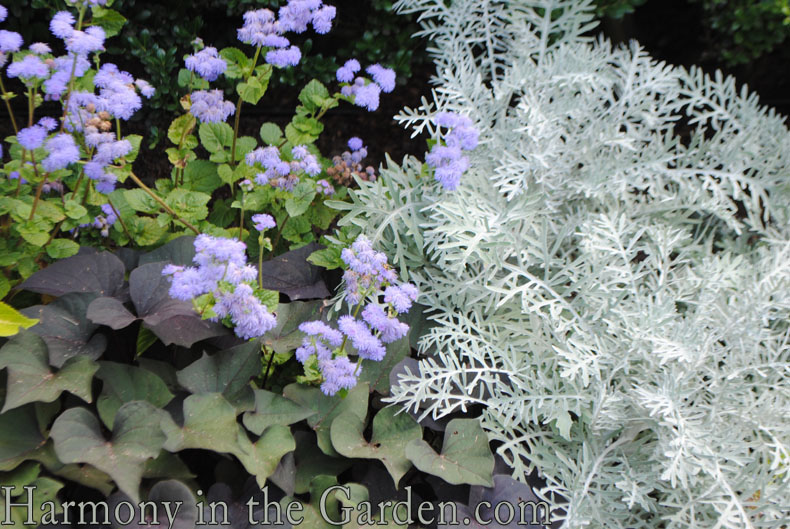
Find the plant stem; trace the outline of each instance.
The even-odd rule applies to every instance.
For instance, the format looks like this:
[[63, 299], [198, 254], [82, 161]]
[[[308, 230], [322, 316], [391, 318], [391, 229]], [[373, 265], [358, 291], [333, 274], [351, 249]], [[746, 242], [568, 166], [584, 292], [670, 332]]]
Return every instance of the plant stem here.
[[263, 234], [259, 234], [259, 245], [258, 268], [258, 282], [259, 288], [263, 289], [262, 284], [262, 274], [263, 252]]
[[[236, 162], [236, 146], [240, 121], [242, 102], [241, 96], [239, 96], [236, 107], [233, 136], [231, 150], [231, 158], [230, 165], [234, 166]], [[243, 82], [247, 82], [254, 72], [261, 50], [261, 46], [257, 46], [252, 65]]]
[[15, 134], [18, 134], [19, 130], [15, 119], [13, 111], [10, 104], [10, 100], [6, 91], [4, 85], [2, 81], [2, 76], [0, 76], [0, 90], [2, 90], [2, 94], [5, 101], [13, 127]]
[[183, 219], [177, 214], [157, 195], [146, 185], [131, 171], [129, 175], [132, 180], [161, 206], [172, 216], [197, 235], [199, 235], [200, 231], [187, 221]]
[[290, 218], [289, 214], [286, 214], [286, 215], [283, 221], [280, 225], [276, 236], [274, 242], [273, 242], [271, 250], [273, 254], [280, 240], [281, 236], [282, 233], [287, 222]]
[[238, 240], [242, 242], [243, 234], [244, 217], [245, 211], [245, 198], [246, 194], [242, 188], [241, 206], [240, 213], [240, 222]]
[[266, 390], [266, 384], [271, 366], [272, 366], [274, 355], [274, 351], [268, 353], [266, 346], [262, 343], [261, 345], [264, 355], [270, 354], [266, 369], [262, 383], [262, 389]]
[[29, 111], [28, 127], [32, 127], [34, 118], [34, 102], [35, 96], [33, 88], [34, 87], [30, 87], [28, 91], [28, 113]]
[[120, 214], [112, 202], [108, 195], [108, 203], [112, 209], [115, 214], [117, 219], [120, 223], [122, 227], [124, 232], [134, 245], [134, 240], [127, 228], [127, 227]]
[[[71, 96], [74, 89], [75, 76], [77, 63], [78, 55], [74, 53], [74, 58], [72, 64], [68, 86], [68, 90], [64, 105], [63, 115], [61, 121], [60, 133], [65, 130], [66, 118], [68, 114], [68, 109]], [[77, 31], [81, 30], [83, 22], [86, 6], [84, 3], [79, 10], [78, 20], [76, 28]]]

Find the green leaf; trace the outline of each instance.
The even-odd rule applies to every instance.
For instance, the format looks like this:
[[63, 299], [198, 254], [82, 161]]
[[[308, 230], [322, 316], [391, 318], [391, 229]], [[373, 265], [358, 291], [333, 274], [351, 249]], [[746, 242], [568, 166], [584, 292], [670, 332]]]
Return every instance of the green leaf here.
[[0, 415], [0, 470], [10, 470], [26, 459], [31, 458], [33, 454], [45, 444], [46, 440], [41, 434], [35, 412], [35, 406], [29, 405], [5, 412]]
[[123, 190], [123, 197], [128, 205], [134, 210], [140, 212], [150, 214], [158, 214], [162, 207], [147, 193], [141, 189]]
[[224, 453], [238, 453], [241, 447], [238, 440], [239, 426], [236, 420], [237, 410], [219, 393], [190, 395], [183, 402], [184, 425], [180, 426], [168, 415], [163, 416], [160, 425], [168, 438], [164, 446], [170, 453], [190, 448], [203, 449]]
[[123, 27], [127, 20], [126, 18], [116, 11], [111, 9], [107, 9], [97, 5], [91, 6], [92, 12], [92, 18], [91, 23], [100, 27], [104, 30], [107, 38], [118, 35]]
[[140, 148], [142, 142], [143, 136], [135, 134], [131, 134], [124, 137], [124, 139], [128, 140], [132, 146], [132, 150], [124, 158], [130, 162], [134, 162], [139, 154]]
[[136, 352], [137, 356], [141, 355], [152, 345], [158, 340], [157, 336], [149, 329], [144, 326], [140, 326], [138, 332], [136, 344]]
[[363, 421], [367, 413], [368, 395], [368, 384], [361, 383], [352, 388], [344, 398], [339, 395], [331, 397], [324, 395], [318, 388], [310, 387], [299, 384], [291, 384], [285, 387], [283, 393], [285, 397], [304, 406], [314, 410], [318, 413], [307, 418], [308, 424], [316, 433], [319, 448], [326, 454], [332, 456], [337, 456], [338, 452], [332, 446], [330, 435], [330, 427], [335, 418], [345, 412], [352, 413]]
[[378, 412], [373, 420], [373, 430], [370, 442], [366, 441], [363, 435], [365, 421], [352, 413], [343, 413], [334, 420], [331, 427], [331, 439], [333, 447], [343, 456], [354, 458], [377, 459], [383, 463], [392, 477], [396, 488], [400, 480], [412, 465], [405, 453], [406, 448], [412, 441], [422, 440], [422, 428], [411, 416], [395, 407], [387, 407]]
[[134, 401], [146, 401], [158, 408], [164, 407], [173, 397], [162, 379], [150, 371], [139, 367], [111, 362], [100, 362], [100, 366], [96, 377], [103, 381], [101, 394], [97, 401], [97, 409], [101, 420], [109, 429], [112, 425], [117, 411], [124, 403]]
[[211, 198], [210, 194], [195, 191], [191, 191], [181, 188], [176, 188], [165, 199], [165, 203], [181, 218], [190, 222], [196, 222], [205, 219], [208, 215], [208, 209], [207, 204]]
[[368, 383], [372, 391], [376, 391], [383, 395], [389, 395], [390, 385], [389, 375], [395, 365], [408, 356], [411, 349], [408, 336], [391, 343], [387, 347], [387, 353], [383, 360], [379, 362], [366, 362], [364, 368], [360, 374], [359, 380]]
[[[236, 161], [241, 160], [250, 152], [255, 149], [257, 145], [257, 141], [253, 137], [249, 136], [242, 136], [237, 138], [236, 149]], [[237, 176], [238, 178], [238, 173], [241, 168], [246, 167], [246, 164], [240, 164], [236, 169]]]
[[324, 128], [323, 124], [316, 119], [297, 115], [293, 119], [286, 127], [285, 134], [288, 141], [295, 145], [313, 143], [320, 135]]
[[87, 357], [80, 356], [69, 359], [56, 373], [49, 367], [47, 347], [41, 338], [31, 332], [25, 332], [14, 337], [0, 349], [0, 369], [6, 368], [8, 372], [7, 391], [2, 413], [31, 402], [51, 402], [57, 399], [63, 391], [67, 391], [88, 402], [92, 402], [91, 387], [92, 378], [99, 366]]
[[247, 82], [241, 82], [236, 86], [236, 90], [242, 101], [249, 103], [254, 105], [258, 103], [265, 93], [268, 86], [268, 78], [262, 81], [255, 77], [251, 77]]
[[299, 99], [309, 112], [314, 113], [322, 108], [326, 104], [330, 104], [326, 101], [331, 99], [327, 88], [317, 80], [313, 79], [303, 88], [299, 95]]
[[279, 145], [282, 139], [283, 135], [282, 131], [279, 126], [271, 122], [267, 122], [263, 123], [260, 129], [260, 136], [263, 142], [269, 145]]
[[45, 245], [49, 239], [52, 226], [51, 224], [35, 217], [34, 219], [26, 221], [20, 224], [16, 224], [15, 227], [21, 236], [30, 244], [41, 247]]
[[488, 439], [477, 419], [452, 419], [446, 427], [441, 454], [437, 454], [428, 443], [421, 439], [413, 441], [406, 447], [406, 457], [420, 470], [439, 477], [451, 484], [462, 484], [479, 485], [489, 487], [493, 486], [492, 478], [495, 461], [490, 449]]
[[16, 468], [9, 472], [0, 473], [0, 483], [4, 487], [12, 487], [11, 495], [16, 496], [23, 493], [23, 487], [30, 485], [40, 474], [41, 464], [31, 461], [26, 461]]
[[315, 190], [310, 185], [305, 182], [301, 182], [294, 190], [293, 193], [285, 202], [285, 208], [291, 218], [300, 216], [309, 208], [316, 194]]
[[231, 145], [233, 136], [233, 130], [227, 123], [222, 122], [218, 123], [201, 123], [199, 127], [199, 135], [201, 143], [205, 149], [211, 153], [215, 153]]
[[65, 213], [67, 217], [73, 219], [78, 220], [87, 215], [89, 211], [76, 200], [67, 200], [65, 204]]
[[239, 48], [229, 47], [220, 50], [219, 55], [227, 62], [228, 66], [224, 74], [228, 79], [237, 79], [243, 77], [249, 68], [250, 60]]
[[341, 258], [341, 248], [335, 246], [331, 246], [320, 250], [318, 250], [309, 255], [307, 259], [312, 264], [331, 270], [342, 267], [344, 263]]
[[27, 329], [38, 323], [38, 319], [29, 318], [23, 315], [7, 304], [0, 302], [0, 336], [7, 337], [13, 336], [17, 334], [21, 328]]
[[58, 238], [51, 241], [46, 247], [47, 254], [51, 257], [56, 259], [60, 259], [72, 256], [77, 254], [80, 248], [79, 244], [69, 239]]
[[208, 394], [219, 393], [240, 412], [254, 409], [254, 394], [249, 383], [251, 379], [259, 374], [261, 362], [260, 358], [261, 354], [260, 346], [257, 341], [251, 341], [227, 350], [216, 353], [210, 356], [204, 352], [202, 357], [178, 372], [177, 376], [180, 384], [193, 394]]
[[51, 432], [57, 456], [63, 463], [87, 463], [110, 475], [121, 490], [135, 501], [139, 500], [138, 490], [146, 461], [157, 457], [165, 441], [165, 437], [155, 417], [162, 413], [147, 402], [135, 401], [124, 404], [118, 411], [114, 421], [111, 440], [107, 441], [102, 434], [99, 422], [95, 416], [86, 409], [79, 407], [70, 409], [61, 414], [54, 422]]
[[196, 125], [197, 121], [193, 115], [188, 113], [181, 116], [172, 121], [168, 129], [167, 135], [169, 140], [176, 146], [182, 144], [182, 146], [187, 146], [183, 144], [186, 137], [190, 135]]
[[303, 342], [304, 334], [297, 328], [302, 322], [321, 318], [321, 311], [323, 307], [323, 301], [311, 301], [307, 302], [293, 301], [288, 303], [279, 304], [276, 309], [277, 319], [277, 326], [262, 337], [263, 344], [271, 350], [279, 354], [294, 350]]
[[184, 170], [184, 187], [190, 190], [210, 194], [222, 185], [222, 181], [218, 174], [217, 165], [205, 160], [193, 160], [187, 164]]
[[218, 166], [218, 175], [222, 182], [229, 185], [233, 184], [236, 180], [233, 169], [227, 164], [224, 163]]
[[243, 429], [239, 429], [239, 442], [241, 449], [236, 455], [247, 471], [255, 477], [259, 486], [264, 488], [268, 477], [274, 473], [280, 460], [285, 454], [293, 451], [296, 447], [295, 442], [290, 430], [287, 426], [276, 425], [267, 429], [255, 444], [251, 443]]
[[243, 425], [254, 434], [261, 435], [268, 427], [277, 425], [286, 426], [300, 421], [317, 413], [316, 411], [305, 407], [277, 394], [264, 390], [255, 390], [255, 405], [254, 410], [243, 414]]

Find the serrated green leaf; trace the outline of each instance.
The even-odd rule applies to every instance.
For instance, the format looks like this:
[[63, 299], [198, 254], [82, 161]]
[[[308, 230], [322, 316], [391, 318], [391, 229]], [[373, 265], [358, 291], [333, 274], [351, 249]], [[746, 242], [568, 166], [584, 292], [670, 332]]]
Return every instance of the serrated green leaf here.
[[323, 107], [326, 100], [330, 99], [329, 93], [326, 87], [317, 80], [313, 79], [303, 88], [298, 97], [300, 101], [307, 108], [309, 112], [314, 113]]
[[123, 197], [126, 203], [131, 208], [136, 211], [148, 214], [158, 214], [162, 207], [147, 193], [141, 189], [123, 190]]
[[69, 239], [58, 238], [51, 241], [46, 247], [47, 254], [51, 257], [56, 259], [60, 259], [72, 256], [77, 254], [80, 248], [79, 244]]
[[184, 187], [190, 190], [210, 194], [222, 185], [223, 181], [219, 176], [216, 164], [210, 162], [205, 160], [195, 160], [188, 163], [184, 170]]
[[206, 150], [211, 153], [215, 153], [221, 151], [226, 147], [230, 147], [233, 136], [233, 129], [226, 123], [220, 122], [218, 123], [201, 123], [198, 130], [201, 143]]
[[189, 135], [196, 125], [197, 121], [195, 117], [191, 114], [185, 114], [172, 121], [168, 129], [167, 135], [169, 140], [175, 145], [177, 146], [183, 142], [185, 138]]
[[279, 126], [274, 123], [270, 122], [266, 122], [261, 125], [260, 132], [260, 136], [263, 142], [269, 145], [277, 145], [281, 142], [283, 135], [282, 131]]
[[118, 35], [123, 27], [127, 20], [124, 16], [114, 10], [104, 8], [98, 5], [91, 6], [92, 16], [91, 20], [92, 24], [101, 27], [105, 32], [107, 38]]
[[221, 49], [219, 55], [225, 60], [228, 65], [224, 75], [230, 79], [237, 79], [243, 77], [248, 69], [250, 60], [240, 49], [231, 47]]
[[65, 204], [64, 210], [67, 217], [73, 219], [78, 220], [88, 214], [87, 209], [83, 206], [76, 200], [67, 200]]

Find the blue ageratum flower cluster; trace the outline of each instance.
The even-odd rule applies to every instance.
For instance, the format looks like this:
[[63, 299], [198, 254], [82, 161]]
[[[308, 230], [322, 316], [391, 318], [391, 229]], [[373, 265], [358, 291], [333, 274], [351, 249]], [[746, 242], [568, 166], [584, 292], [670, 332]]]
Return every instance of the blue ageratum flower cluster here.
[[259, 147], [246, 155], [245, 162], [251, 167], [263, 168], [264, 172], [258, 172], [255, 178], [255, 182], [260, 185], [268, 185], [291, 192], [299, 182], [301, 173], [311, 176], [315, 176], [321, 173], [321, 167], [315, 155], [309, 153], [305, 145], [296, 145], [291, 150], [292, 161], [288, 161], [281, 158], [281, 154], [278, 148], [273, 146]]
[[314, 30], [320, 34], [328, 33], [331, 29], [336, 13], [335, 7], [330, 5], [324, 5], [321, 0], [290, 0], [287, 4], [279, 9], [277, 15], [269, 9], [260, 9], [245, 13], [243, 27], [238, 29], [238, 37], [241, 42], [270, 49], [265, 53], [265, 61], [270, 64], [281, 67], [294, 66], [298, 64], [301, 59], [301, 51], [283, 35], [288, 32], [301, 33], [308, 29], [308, 25], [312, 25]]
[[[313, 358], [323, 377], [321, 391], [330, 396], [343, 389], [349, 390], [356, 385], [361, 360], [382, 361], [386, 354], [386, 345], [406, 336], [409, 326], [397, 319], [398, 314], [408, 312], [418, 295], [417, 287], [409, 283], [399, 283], [394, 271], [388, 264], [384, 253], [374, 251], [370, 242], [366, 237], [360, 235], [350, 247], [343, 250], [341, 256], [347, 268], [344, 274], [345, 291], [344, 297], [350, 308], [354, 309], [354, 315], [343, 315], [337, 321], [339, 331], [320, 321], [303, 322], [298, 328], [307, 335], [296, 352], [296, 359], [304, 365]], [[344, 348], [350, 343], [359, 359], [356, 363], [351, 362]], [[383, 293], [384, 306], [377, 301]], [[360, 312], [362, 319], [356, 319]]]
[[448, 112], [444, 112], [436, 115], [434, 119], [435, 124], [440, 127], [449, 128], [450, 132], [445, 135], [445, 144], [437, 143], [426, 157], [426, 163], [435, 169], [435, 178], [446, 190], [456, 190], [462, 175], [469, 167], [469, 159], [461, 152], [475, 149], [478, 143], [479, 131], [473, 125], [471, 119], [466, 116]]
[[276, 319], [261, 302], [256, 293], [257, 268], [247, 264], [246, 245], [240, 241], [224, 238], [217, 238], [202, 234], [195, 239], [194, 245], [196, 252], [193, 262], [198, 266], [190, 267], [169, 265], [164, 268], [162, 274], [171, 277], [170, 296], [176, 299], [195, 302], [196, 298], [208, 296], [200, 301], [202, 314], [208, 314], [211, 321], [221, 321], [234, 328], [236, 335], [244, 339], [259, 337], [276, 326]]
[[347, 97], [353, 98], [353, 103], [374, 112], [379, 106], [381, 92], [389, 93], [393, 91], [395, 87], [396, 75], [394, 70], [375, 64], [368, 67], [366, 71], [372, 78], [372, 80], [356, 75], [361, 69], [360, 63], [355, 59], [350, 59], [336, 71], [336, 79], [343, 84], [341, 88], [341, 94]]

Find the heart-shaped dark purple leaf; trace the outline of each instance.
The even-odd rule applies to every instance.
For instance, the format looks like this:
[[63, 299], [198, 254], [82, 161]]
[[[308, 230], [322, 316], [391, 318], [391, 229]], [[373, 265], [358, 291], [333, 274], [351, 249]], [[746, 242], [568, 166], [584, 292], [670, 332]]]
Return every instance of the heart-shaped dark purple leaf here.
[[86, 293], [91, 292], [103, 296], [114, 297], [123, 291], [125, 269], [122, 261], [114, 255], [107, 252], [78, 255], [54, 262], [46, 268], [35, 273], [18, 287], [33, 292], [59, 297], [72, 292]]
[[263, 288], [284, 293], [292, 300], [309, 299], [322, 299], [331, 295], [320, 277], [320, 268], [307, 261], [307, 257], [312, 253], [324, 247], [316, 243], [311, 243], [296, 250], [287, 252], [271, 260], [264, 262], [261, 268], [263, 283]]

